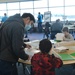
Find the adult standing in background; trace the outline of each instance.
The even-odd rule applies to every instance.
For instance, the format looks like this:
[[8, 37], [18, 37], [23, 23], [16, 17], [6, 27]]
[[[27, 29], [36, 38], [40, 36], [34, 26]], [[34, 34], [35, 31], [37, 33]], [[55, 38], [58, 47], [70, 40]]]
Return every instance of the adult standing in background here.
[[59, 33], [63, 32], [62, 31], [63, 25], [60, 21], [60, 19], [57, 19], [56, 22], [51, 25], [51, 39], [54, 39], [56, 34]]
[[8, 18], [6, 13], [4, 13], [4, 17], [2, 18], [1, 23], [4, 23], [7, 19]]
[[43, 17], [41, 13], [39, 11], [38, 16], [38, 30], [40, 34], [42, 31], [42, 21]]
[[25, 53], [24, 48], [30, 48], [31, 46], [27, 44], [24, 44], [23, 38], [24, 36], [25, 31], [24, 33], [24, 28], [30, 27], [28, 26], [32, 24], [35, 22], [34, 16], [32, 14], [28, 13], [24, 13], [21, 17], [20, 14], [16, 14], [12, 16], [11, 16], [4, 22], [2, 26], [3, 26], [2, 33], [1, 43], [0, 54], [0, 75], [19, 75], [17, 74], [16, 61], [17, 63], [19, 58], [20, 58], [24, 60], [30, 59], [29, 58], [29, 56]]

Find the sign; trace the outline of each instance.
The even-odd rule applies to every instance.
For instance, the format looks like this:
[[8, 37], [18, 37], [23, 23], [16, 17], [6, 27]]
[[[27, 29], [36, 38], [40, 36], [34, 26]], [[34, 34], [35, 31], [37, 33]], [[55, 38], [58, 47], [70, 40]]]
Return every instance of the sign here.
[[51, 22], [51, 12], [49, 10], [48, 12], [44, 12], [44, 21], [47, 22]]

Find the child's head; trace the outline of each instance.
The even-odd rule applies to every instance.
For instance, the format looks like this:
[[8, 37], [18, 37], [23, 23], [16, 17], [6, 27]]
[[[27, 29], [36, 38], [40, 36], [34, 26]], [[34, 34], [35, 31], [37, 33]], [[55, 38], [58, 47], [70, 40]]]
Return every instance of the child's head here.
[[50, 51], [52, 47], [52, 42], [51, 44], [50, 40], [46, 39], [42, 39], [44, 40], [41, 40], [39, 44], [39, 48], [42, 53], [49, 53], [49, 51]]
[[67, 36], [69, 34], [69, 30], [68, 27], [64, 27], [63, 30], [64, 35]]

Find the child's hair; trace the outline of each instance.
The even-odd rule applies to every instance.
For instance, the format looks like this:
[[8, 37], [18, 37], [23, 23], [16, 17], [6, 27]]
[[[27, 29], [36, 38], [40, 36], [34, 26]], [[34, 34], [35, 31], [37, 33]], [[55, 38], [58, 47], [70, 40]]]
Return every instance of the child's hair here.
[[64, 27], [62, 31], [65, 32], [69, 32], [69, 31], [68, 27]]
[[52, 46], [52, 42], [51, 44], [50, 40], [46, 39], [42, 39], [44, 40], [41, 40], [39, 44], [39, 48], [42, 53], [47, 53], [51, 50]]

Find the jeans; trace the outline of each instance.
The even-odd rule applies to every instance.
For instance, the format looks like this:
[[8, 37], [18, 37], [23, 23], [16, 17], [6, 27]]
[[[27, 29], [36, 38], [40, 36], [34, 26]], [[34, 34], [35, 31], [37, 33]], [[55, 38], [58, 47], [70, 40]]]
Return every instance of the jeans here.
[[0, 75], [18, 75], [16, 65], [16, 63], [7, 62], [7, 61], [0, 60]]
[[42, 30], [42, 22], [38, 23], [38, 30], [41, 34]]
[[58, 33], [61, 33], [61, 31], [53, 31], [55, 32], [51, 32], [51, 39], [55, 39], [56, 37], [54, 36]]

